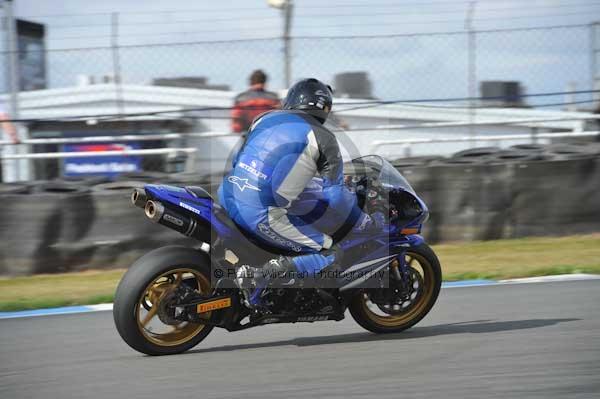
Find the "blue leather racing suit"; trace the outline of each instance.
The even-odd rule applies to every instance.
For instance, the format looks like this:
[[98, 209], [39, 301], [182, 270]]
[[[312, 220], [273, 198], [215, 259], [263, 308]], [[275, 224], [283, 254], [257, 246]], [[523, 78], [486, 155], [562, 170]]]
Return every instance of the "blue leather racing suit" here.
[[250, 128], [247, 140], [233, 162], [233, 169], [225, 176], [219, 191], [219, 200], [236, 224], [267, 244], [299, 254], [291, 259], [298, 271], [312, 273], [317, 272], [335, 261], [334, 256], [319, 251], [332, 247], [332, 234], [343, 226], [359, 224], [368, 217], [358, 208], [355, 194], [348, 191], [343, 182], [343, 162], [338, 144], [334, 135], [311, 116], [301, 111], [270, 111], [259, 117]]

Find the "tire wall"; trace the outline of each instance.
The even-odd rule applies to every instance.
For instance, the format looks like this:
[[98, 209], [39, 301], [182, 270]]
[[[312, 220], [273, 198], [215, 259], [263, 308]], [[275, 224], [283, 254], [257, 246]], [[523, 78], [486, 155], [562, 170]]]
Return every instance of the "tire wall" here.
[[0, 189], [0, 218], [2, 225], [0, 232], [0, 275], [25, 275], [41, 273], [56, 273], [87, 269], [125, 268], [145, 253], [158, 247], [171, 244], [198, 245], [197, 241], [189, 239], [178, 233], [156, 224], [146, 218], [142, 210], [133, 206], [129, 200], [132, 188], [145, 183], [128, 181], [100, 184], [92, 187], [78, 186], [71, 183], [62, 183], [74, 188], [62, 191], [48, 191], [43, 184], [32, 184], [30, 189], [24, 192]]
[[451, 158], [436, 161], [425, 166], [403, 166], [400, 160], [396, 161], [397, 166], [428, 206], [430, 211], [430, 217], [423, 229], [423, 236], [431, 242], [486, 240], [535, 236], [554, 236], [600, 232], [600, 153], [597, 146], [577, 146], [553, 145], [548, 147], [534, 146], [527, 152], [521, 148], [508, 151], [465, 151]]
[[507, 231], [507, 237], [517, 237], [547, 235], [563, 235], [596, 232], [600, 231], [600, 157], [587, 157], [579, 159], [548, 161], [515, 165], [512, 182], [513, 200], [508, 213], [511, 223]]
[[506, 165], [489, 165], [477, 163], [470, 164], [458, 164], [436, 165], [426, 167], [419, 171], [419, 179], [412, 179], [411, 170], [402, 171], [418, 194], [428, 206], [430, 213], [430, 217], [423, 229], [424, 236], [429, 242], [486, 240], [504, 238], [506, 231], [506, 210], [510, 204], [510, 168]]
[[85, 250], [92, 255], [87, 262], [79, 262], [78, 267], [99, 269], [108, 267], [119, 268], [127, 267], [134, 261], [150, 250], [166, 245], [174, 244], [197, 245], [197, 241], [189, 239], [174, 231], [154, 223], [146, 218], [142, 209], [134, 207], [130, 201], [131, 192], [134, 187], [143, 187], [144, 183], [133, 181], [124, 181], [95, 186], [92, 191], [92, 196], [96, 217], [90, 228], [85, 244]]
[[[423, 235], [431, 242], [483, 240], [532, 236], [565, 235], [600, 231], [600, 151], [590, 151], [587, 145], [575, 149], [555, 146], [551, 149], [532, 148], [533, 154], [514, 154], [524, 148], [511, 149], [511, 154], [489, 150], [446, 159], [432, 158], [395, 162], [397, 169], [401, 171], [429, 207], [431, 217], [424, 226]], [[198, 245], [198, 243], [148, 220], [140, 209], [132, 206], [129, 199], [132, 188], [144, 185], [144, 181], [122, 179], [114, 183], [70, 182], [35, 182], [26, 185], [12, 184], [0, 185], [0, 275], [21, 275], [62, 272], [86, 269], [125, 268], [146, 252], [157, 247], [170, 244]], [[201, 184], [215, 192], [221, 178], [212, 176], [201, 177], [180, 174], [169, 176], [178, 185]]]

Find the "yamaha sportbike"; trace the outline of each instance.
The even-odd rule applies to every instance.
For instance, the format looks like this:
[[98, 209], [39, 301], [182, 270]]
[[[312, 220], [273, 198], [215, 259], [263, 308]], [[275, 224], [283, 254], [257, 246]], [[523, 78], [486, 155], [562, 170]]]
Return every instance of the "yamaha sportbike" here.
[[[223, 208], [201, 187], [177, 187], [166, 185], [147, 185], [142, 189], [135, 189], [132, 195], [133, 204], [144, 209], [148, 219], [199, 240], [198, 248], [179, 246], [167, 246], [151, 251], [133, 264], [124, 275], [116, 291], [113, 313], [118, 332], [128, 345], [144, 354], [159, 355], [180, 353], [194, 347], [216, 327], [234, 331], [275, 323], [311, 322], [343, 319], [346, 309], [363, 328], [376, 333], [398, 332], [414, 326], [430, 311], [438, 296], [442, 280], [440, 264], [435, 254], [419, 234], [428, 216], [427, 207], [404, 178], [391, 164], [376, 155], [354, 159], [345, 166], [345, 183], [350, 190], [356, 193], [360, 207], [369, 214], [380, 212], [385, 215], [386, 225], [380, 230], [361, 232], [349, 228], [333, 235], [334, 241], [342, 249], [343, 257], [335, 266], [336, 273], [324, 283], [288, 288], [267, 285], [249, 290], [236, 283], [240, 270], [250, 267], [259, 267], [272, 259], [291, 252], [258, 243], [254, 236], [240, 229], [227, 215]], [[312, 199], [315, 204], [319, 203], [319, 193], [316, 189]]]

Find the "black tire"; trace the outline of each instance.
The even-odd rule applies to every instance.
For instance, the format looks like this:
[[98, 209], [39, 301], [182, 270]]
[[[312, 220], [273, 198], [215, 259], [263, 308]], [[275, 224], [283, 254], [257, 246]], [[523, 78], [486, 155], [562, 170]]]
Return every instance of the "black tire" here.
[[30, 193], [30, 187], [28, 184], [16, 183], [0, 183], [0, 195], [26, 194]]
[[[407, 329], [413, 326], [423, 319], [429, 313], [436, 301], [440, 291], [442, 279], [441, 267], [438, 258], [431, 248], [426, 243], [407, 251], [407, 255], [423, 259], [428, 264], [427, 273], [430, 273], [429, 282], [431, 291], [428, 292], [428, 296], [424, 298], [423, 303], [419, 303], [417, 310], [414, 314], [405, 320], [401, 320], [397, 323], [389, 323], [393, 325], [385, 325], [381, 321], [377, 321], [372, 312], [367, 309], [365, 303], [365, 296], [363, 292], [358, 293], [353, 299], [349, 307], [350, 312], [355, 321], [361, 326], [367, 330], [376, 333], [396, 333]], [[424, 269], [426, 265], [421, 265]]]
[[148, 355], [167, 355], [180, 353], [190, 349], [203, 340], [212, 330], [213, 326], [205, 326], [194, 336], [187, 341], [177, 345], [168, 346], [158, 345], [147, 338], [139, 328], [137, 316], [140, 300], [146, 289], [155, 279], [171, 270], [184, 267], [200, 272], [210, 280], [210, 259], [208, 255], [198, 250], [181, 246], [166, 246], [152, 251], [145, 255], [134, 263], [125, 274], [118, 285], [115, 296], [113, 310], [114, 321], [118, 332], [125, 342], [134, 349]]

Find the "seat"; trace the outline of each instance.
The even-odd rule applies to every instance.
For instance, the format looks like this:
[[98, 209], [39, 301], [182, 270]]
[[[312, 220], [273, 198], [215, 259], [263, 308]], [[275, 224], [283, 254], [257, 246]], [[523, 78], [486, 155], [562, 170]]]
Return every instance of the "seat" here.
[[244, 259], [250, 260], [254, 263], [260, 264], [279, 256], [293, 256], [298, 255], [298, 253], [270, 245], [258, 240], [255, 236], [238, 225], [227, 215], [226, 210], [216, 203], [213, 203], [213, 213], [218, 220], [230, 230], [238, 233], [237, 242], [229, 244], [236, 253], [241, 253]]
[[270, 245], [258, 240], [255, 236], [239, 226], [229, 217], [225, 209], [218, 203], [218, 199], [213, 198], [207, 190], [198, 186], [186, 186], [185, 189], [197, 198], [210, 199], [212, 202], [213, 214], [218, 220], [230, 230], [238, 233], [235, 243], [228, 243], [231, 249], [256, 263], [263, 263], [270, 259], [283, 255], [297, 255], [297, 253]]
[[198, 198], [210, 199], [214, 201], [213, 197], [212, 197], [208, 191], [201, 187], [197, 186], [185, 186], [186, 191]]

